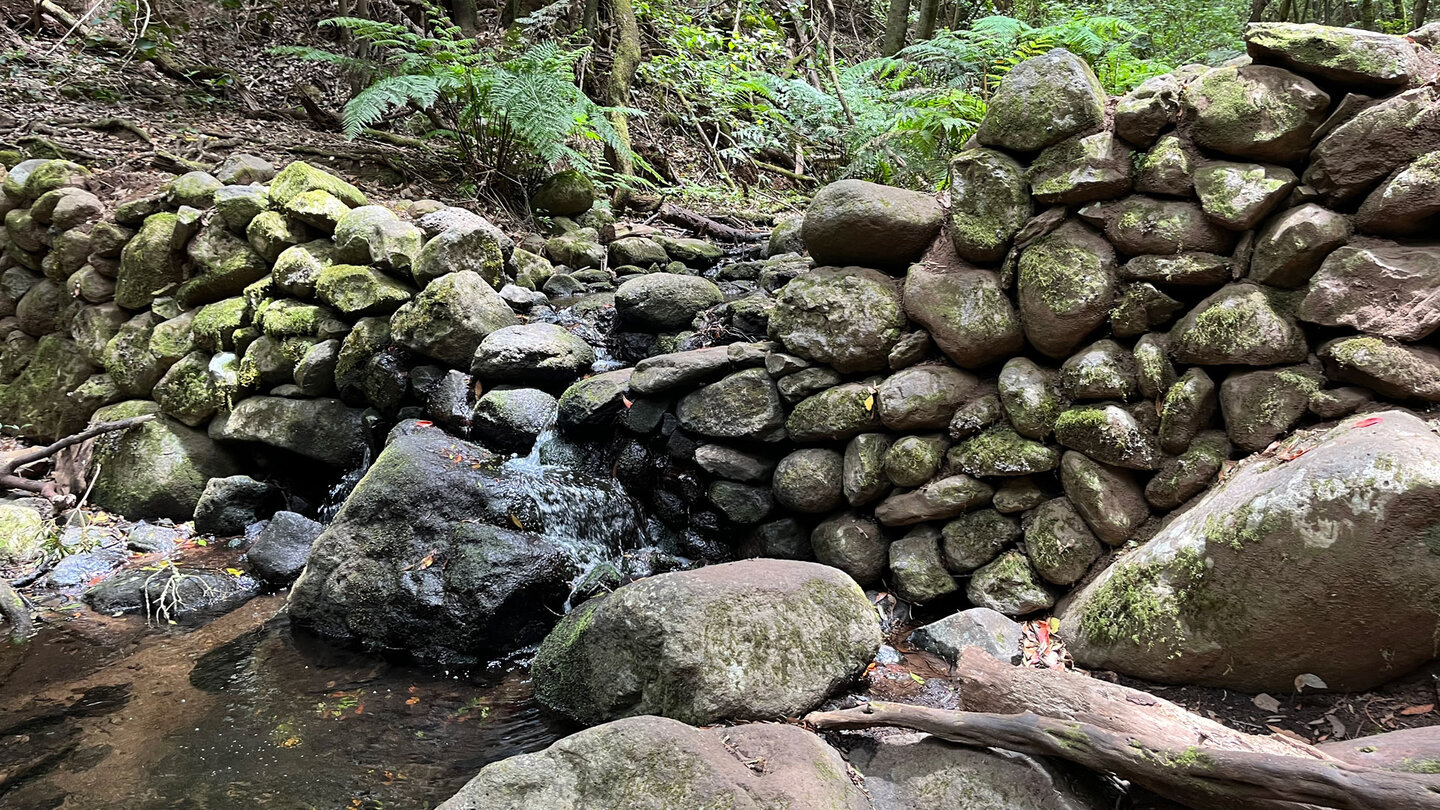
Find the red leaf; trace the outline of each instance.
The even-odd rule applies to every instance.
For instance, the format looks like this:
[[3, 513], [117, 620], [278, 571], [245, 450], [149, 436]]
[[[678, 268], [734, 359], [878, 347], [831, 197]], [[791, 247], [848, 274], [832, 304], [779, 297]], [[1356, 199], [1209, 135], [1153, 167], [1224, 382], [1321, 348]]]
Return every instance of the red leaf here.
[[1427, 714], [1434, 710], [1435, 704], [1422, 704], [1420, 705], [1412, 705], [1400, 710], [1399, 714], [1403, 716], [1413, 716]]
[[416, 422], [417, 426], [426, 427], [433, 426], [433, 422], [429, 420], [417, 420]]
[[1372, 426], [1379, 423], [1383, 420], [1378, 417], [1368, 417], [1357, 422], [1351, 427], [1356, 428], [1362, 428]]

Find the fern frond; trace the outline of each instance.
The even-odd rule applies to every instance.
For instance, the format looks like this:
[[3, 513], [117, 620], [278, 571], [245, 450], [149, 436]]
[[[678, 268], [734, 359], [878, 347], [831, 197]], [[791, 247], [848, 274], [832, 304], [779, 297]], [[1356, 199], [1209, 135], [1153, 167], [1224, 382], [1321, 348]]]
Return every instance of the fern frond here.
[[442, 83], [434, 77], [421, 75], [402, 75], [382, 78], [356, 95], [344, 108], [342, 122], [345, 135], [353, 139], [366, 127], [380, 119], [393, 108], [413, 102], [425, 109], [435, 104]]

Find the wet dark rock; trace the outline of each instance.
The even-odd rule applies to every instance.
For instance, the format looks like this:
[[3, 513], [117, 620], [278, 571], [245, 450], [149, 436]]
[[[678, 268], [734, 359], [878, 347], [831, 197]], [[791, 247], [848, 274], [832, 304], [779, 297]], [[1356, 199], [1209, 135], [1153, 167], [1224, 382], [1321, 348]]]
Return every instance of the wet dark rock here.
[[911, 435], [902, 437], [892, 444], [885, 457], [885, 473], [892, 483], [900, 487], [914, 487], [922, 485], [935, 476], [945, 459], [945, 452], [950, 443], [943, 436], [933, 435], [925, 436]]
[[1270, 369], [1232, 374], [1221, 383], [1219, 401], [1229, 439], [1240, 449], [1249, 452], [1260, 452], [1296, 427], [1307, 412], [1310, 397], [1323, 386], [1325, 380], [1318, 369], [1306, 365], [1274, 370]]
[[1129, 412], [1116, 405], [1098, 405], [1067, 410], [1060, 415], [1055, 426], [1056, 441], [1068, 448], [1079, 451], [1100, 462], [1129, 469], [1146, 470], [1155, 469], [1162, 458], [1157, 438], [1146, 430]]
[[724, 302], [724, 295], [714, 283], [700, 277], [665, 273], [656, 273], [632, 279], [620, 285], [615, 294], [615, 309], [623, 321], [659, 330], [676, 330], [688, 328], [699, 312]]
[[1130, 539], [1149, 517], [1149, 511], [1142, 488], [1130, 471], [1101, 464], [1078, 452], [1070, 451], [1065, 453], [1060, 466], [1061, 481], [1067, 500], [1096, 537], [1111, 545], [1119, 545]]
[[1005, 548], [1021, 538], [1020, 522], [993, 509], [980, 509], [963, 514], [948, 522], [941, 528], [942, 548], [947, 567], [954, 573], [968, 573], [990, 562]]
[[989, 503], [994, 489], [989, 485], [967, 475], [959, 474], [933, 481], [913, 491], [891, 495], [876, 507], [875, 516], [885, 526], [902, 526], [929, 521], [952, 518], [968, 510]]
[[1273, 290], [1255, 284], [1239, 283], [1226, 286], [1205, 299], [1176, 324], [1170, 334], [1170, 354], [1177, 362], [1204, 365], [1216, 364], [1264, 366], [1305, 361], [1308, 351], [1304, 333], [1296, 322], [1286, 301]]
[[480, 397], [474, 407], [471, 434], [487, 446], [500, 451], [528, 454], [541, 433], [555, 421], [559, 402], [551, 395], [536, 388], [493, 388]]
[[[799, 402], [785, 421], [786, 432], [793, 441], [839, 440], [848, 439], [861, 433], [878, 429], [882, 426], [877, 412], [873, 407], [875, 387], [862, 383], [847, 383], [822, 391]], [[798, 374], [782, 380], [794, 379]]]
[[890, 483], [885, 470], [885, 461], [893, 441], [892, 437], [881, 433], [862, 433], [849, 440], [843, 457], [842, 486], [846, 499], [851, 506], [860, 506], [874, 501], [890, 490]]
[[1203, 369], [1196, 367], [1187, 370], [1166, 393], [1160, 407], [1159, 436], [1162, 448], [1166, 453], [1177, 454], [1183, 452], [1193, 438], [1208, 424], [1216, 406], [1216, 387], [1213, 381]]
[[1205, 431], [1198, 435], [1182, 454], [1165, 458], [1145, 487], [1145, 500], [1157, 509], [1174, 509], [1201, 492], [1214, 480], [1231, 454], [1231, 445], [1223, 431]]
[[937, 272], [921, 264], [911, 266], [904, 285], [904, 306], [906, 315], [927, 330], [938, 347], [956, 364], [965, 368], [976, 368], [992, 364], [1020, 350], [1024, 342], [1020, 315], [1002, 288], [999, 275], [992, 271], [965, 266], [950, 268], [945, 272]]
[[633, 369], [623, 369], [591, 376], [570, 386], [559, 399], [557, 424], [563, 429], [575, 432], [594, 432], [607, 430], [624, 407], [624, 401]]
[[349, 467], [359, 462], [368, 445], [368, 433], [363, 420], [361, 409], [348, 407], [336, 399], [293, 400], [276, 397], [250, 397], [240, 401], [227, 417], [214, 419], [210, 426], [210, 436], [221, 441], [254, 441], [287, 450], [338, 467]]
[[1027, 358], [1017, 357], [1007, 362], [1000, 372], [998, 383], [998, 396], [1006, 417], [1017, 432], [1032, 439], [1043, 439], [1049, 435], [1059, 414], [1070, 404], [1064, 393], [1058, 372], [1042, 368]]
[[288, 584], [298, 577], [304, 567], [312, 545], [324, 529], [324, 525], [293, 512], [281, 511], [275, 513], [260, 532], [247, 551], [246, 560], [247, 568], [258, 579], [270, 585], [281, 586]]
[[947, 427], [956, 409], [973, 396], [980, 384], [979, 379], [973, 375], [948, 366], [936, 365], [922, 365], [900, 371], [885, 379], [878, 387], [876, 393], [876, 404], [882, 423], [890, 429], [903, 432], [908, 431], [938, 430]]
[[841, 453], [833, 450], [810, 448], [795, 451], [781, 459], [774, 471], [772, 482], [776, 500], [787, 508], [806, 513], [823, 513], [839, 507], [844, 503], [842, 488], [843, 458]]
[[680, 400], [676, 408], [676, 414], [685, 429], [701, 436], [720, 439], [776, 440], [784, 436], [785, 414], [774, 382], [763, 369], [756, 368], [737, 372], [687, 395]]
[[810, 536], [810, 543], [816, 559], [821, 563], [839, 569], [864, 586], [878, 583], [888, 561], [888, 542], [875, 522], [852, 512], [846, 512], [828, 518], [817, 525]]
[[1410, 346], [1380, 338], [1363, 336], [1335, 339], [1321, 346], [1317, 353], [1324, 362], [1327, 376], [1332, 379], [1364, 386], [1386, 397], [1403, 400], [1421, 400], [1440, 403], [1440, 351], [1426, 346]]
[[152, 620], [178, 620], [224, 613], [237, 607], [260, 593], [260, 583], [254, 579], [224, 572], [184, 567], [169, 567], [158, 571], [132, 570], [120, 573], [85, 591], [84, 598], [96, 612], [108, 613], [147, 612]]
[[1036, 349], [1051, 357], [1064, 357], [1082, 343], [1087, 336], [1105, 321], [1111, 309], [1116, 291], [1116, 252], [1105, 239], [1081, 223], [1072, 221], [1028, 246], [1020, 256], [1016, 294], [1025, 336]]
[[207, 483], [195, 510], [195, 527], [197, 532], [219, 536], [231, 536], [243, 533], [248, 526], [268, 517], [280, 493], [272, 485], [241, 474], [222, 478], [213, 478]]

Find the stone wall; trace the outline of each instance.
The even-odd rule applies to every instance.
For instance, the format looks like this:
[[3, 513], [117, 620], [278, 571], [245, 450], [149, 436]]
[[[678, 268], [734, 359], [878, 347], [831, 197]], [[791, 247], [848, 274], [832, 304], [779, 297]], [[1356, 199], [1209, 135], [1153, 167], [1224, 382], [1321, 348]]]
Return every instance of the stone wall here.
[[131, 516], [187, 518], [206, 480], [244, 467], [243, 443], [273, 447], [340, 469], [364, 460], [374, 429], [413, 416], [503, 452], [527, 453], [546, 425], [604, 445], [607, 469], [684, 537], [680, 552], [713, 561], [735, 555], [813, 558], [918, 602], [958, 597], [1017, 616], [1048, 609], [1110, 549], [1151, 535], [1169, 513], [1204, 491], [1231, 460], [1266, 448], [1298, 427], [1341, 417], [1384, 400], [1415, 406], [1440, 401], [1440, 357], [1430, 335], [1440, 322], [1440, 117], [1434, 55], [1404, 38], [1312, 26], [1256, 25], [1247, 35], [1252, 57], [1218, 68], [1191, 66], [1108, 100], [1086, 64], [1062, 49], [1017, 66], [1002, 83], [974, 143], [952, 161], [950, 188], [938, 197], [847, 180], [820, 190], [803, 221], [777, 227], [765, 260], [727, 261], [713, 244], [613, 222], [603, 210], [556, 210], [554, 235], [514, 241], [475, 213], [428, 203], [374, 207], [354, 185], [300, 162], [279, 171], [244, 157], [114, 205], [83, 168], [61, 161], [27, 160], [8, 170], [0, 286], [0, 420], [38, 439], [69, 433], [89, 420], [159, 410], [165, 419], [103, 444], [94, 502]]

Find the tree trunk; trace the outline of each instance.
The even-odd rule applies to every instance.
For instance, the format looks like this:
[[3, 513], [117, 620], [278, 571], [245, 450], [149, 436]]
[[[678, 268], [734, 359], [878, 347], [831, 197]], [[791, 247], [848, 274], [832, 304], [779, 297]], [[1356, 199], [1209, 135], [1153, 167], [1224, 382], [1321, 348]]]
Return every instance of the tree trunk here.
[[1252, 0], [1249, 21], [1253, 23], [1262, 21], [1264, 13], [1268, 6], [1270, 0]]
[[[640, 31], [631, 0], [601, 0], [601, 11], [613, 32], [614, 52], [611, 70], [604, 83], [605, 105], [613, 107], [628, 107], [630, 102], [631, 87], [642, 57]], [[611, 112], [608, 117], [624, 148], [619, 150], [606, 148], [606, 159], [617, 176], [634, 176], [635, 168], [631, 150], [627, 116], [621, 112]], [[612, 203], [617, 210], [622, 210], [631, 190], [622, 182], [616, 186]]]
[[1428, 15], [1428, 0], [1415, 0], [1414, 9], [1414, 16], [1412, 29], [1417, 29], [1423, 26], [1426, 22]]
[[882, 56], [892, 56], [905, 46], [910, 6], [910, 0], [890, 0], [889, 4], [885, 30], [882, 47]]
[[468, 38], [474, 38], [478, 32], [478, 10], [476, 0], [453, 0], [452, 6], [453, 22], [460, 28], [463, 35]]
[[939, 0], [920, 0], [916, 34], [916, 41], [924, 41], [933, 37], [939, 8]]

